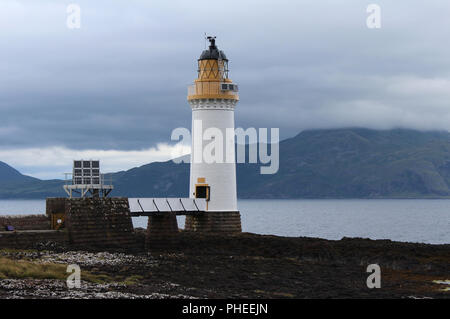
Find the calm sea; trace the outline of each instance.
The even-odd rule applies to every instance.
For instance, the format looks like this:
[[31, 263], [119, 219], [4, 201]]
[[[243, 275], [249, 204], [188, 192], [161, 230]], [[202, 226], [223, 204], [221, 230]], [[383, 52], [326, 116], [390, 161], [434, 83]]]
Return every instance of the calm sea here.
[[[389, 239], [397, 241], [419, 242], [441, 244], [450, 244], [450, 200], [240, 200], [238, 204], [242, 217], [243, 231], [261, 234], [271, 234], [283, 236], [301, 236], [316, 237], [328, 239], [340, 239], [344, 237], [360, 237], [376, 239]], [[0, 200], [0, 215], [9, 214], [37, 214], [45, 212], [45, 200]], [[147, 217], [133, 218], [134, 227], [146, 227]], [[184, 217], [179, 217], [179, 227], [184, 227]]]

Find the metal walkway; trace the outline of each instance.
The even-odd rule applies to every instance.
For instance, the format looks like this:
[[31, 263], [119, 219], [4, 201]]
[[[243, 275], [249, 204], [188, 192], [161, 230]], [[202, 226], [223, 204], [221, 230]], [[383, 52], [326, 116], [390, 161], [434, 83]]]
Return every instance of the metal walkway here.
[[162, 215], [168, 213], [176, 213], [176, 215], [192, 215], [201, 214], [206, 211], [206, 199], [200, 198], [192, 199], [194, 198], [128, 198], [131, 215], [132, 217], [141, 216], [147, 216]]

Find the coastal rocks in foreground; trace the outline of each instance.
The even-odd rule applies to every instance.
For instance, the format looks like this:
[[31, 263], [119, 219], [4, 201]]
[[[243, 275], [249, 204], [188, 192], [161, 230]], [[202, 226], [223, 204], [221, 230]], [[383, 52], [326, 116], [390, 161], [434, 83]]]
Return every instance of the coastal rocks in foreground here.
[[183, 299], [192, 297], [184, 295], [172, 295], [154, 292], [150, 294], [136, 294], [124, 291], [127, 285], [118, 283], [102, 284], [98, 284], [81, 281], [81, 288], [68, 289], [65, 281], [53, 279], [5, 279], [0, 281], [0, 298], [7, 299], [39, 298], [42, 299], [130, 299], [153, 299], [174, 298]]
[[[68, 290], [64, 280], [9, 278], [0, 280], [0, 298], [217, 298], [450, 298], [447, 281], [450, 277], [450, 245], [434, 245], [351, 238], [334, 241], [315, 238], [295, 238], [259, 235], [246, 233], [235, 235], [206, 235], [181, 232], [170, 248], [132, 253], [93, 251], [48, 250], [42, 251], [0, 250], [0, 257], [20, 261], [29, 261], [41, 265], [60, 265], [78, 264], [83, 272], [101, 277], [109, 277], [105, 282], [83, 281], [82, 289]], [[368, 289], [366, 282], [368, 276], [367, 269], [368, 264], [378, 264], [381, 269], [381, 289]]]

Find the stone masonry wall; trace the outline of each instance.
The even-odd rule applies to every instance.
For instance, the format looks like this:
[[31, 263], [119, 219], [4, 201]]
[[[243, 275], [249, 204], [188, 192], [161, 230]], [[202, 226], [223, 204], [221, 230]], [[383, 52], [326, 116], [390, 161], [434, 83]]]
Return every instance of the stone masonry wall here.
[[8, 215], [0, 216], [0, 231], [5, 230], [5, 226], [9, 225], [13, 226], [15, 230], [50, 230], [50, 220], [48, 216], [41, 214], [43, 215]]
[[71, 199], [67, 199], [65, 204], [66, 210], [66, 226], [69, 236], [70, 244], [77, 247], [96, 248], [133, 249], [137, 244], [135, 239], [133, 226], [127, 198], [75, 198]]
[[35, 231], [26, 231], [4, 232], [0, 232], [0, 248], [28, 249], [32, 249], [36, 248], [41, 244], [54, 243], [58, 243], [67, 244], [68, 239], [67, 236], [67, 232], [63, 231], [41, 230], [42, 231], [37, 230]]
[[148, 249], [157, 248], [167, 248], [173, 245], [175, 239], [179, 232], [177, 221], [175, 213], [166, 213], [161, 216], [149, 216], [148, 221], [146, 241], [146, 246]]
[[228, 234], [239, 233], [242, 231], [241, 226], [241, 221], [240, 212], [236, 211], [237, 212], [207, 212], [202, 214], [196, 215], [192, 215], [186, 216], [185, 229], [187, 231], [192, 231], [204, 233]]

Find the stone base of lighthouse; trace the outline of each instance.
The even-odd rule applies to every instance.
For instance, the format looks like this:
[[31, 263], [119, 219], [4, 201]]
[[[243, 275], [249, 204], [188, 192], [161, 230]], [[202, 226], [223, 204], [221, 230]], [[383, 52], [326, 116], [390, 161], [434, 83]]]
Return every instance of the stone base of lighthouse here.
[[150, 249], [155, 248], [167, 248], [171, 247], [174, 243], [179, 232], [177, 221], [175, 213], [166, 213], [159, 216], [148, 216], [148, 222], [146, 240], [146, 248]]
[[217, 234], [231, 234], [238, 233], [242, 232], [240, 211], [226, 212], [215, 212], [209, 211], [202, 214], [196, 215], [192, 215], [186, 216], [185, 227], [185, 231], [190, 231], [202, 233]]

